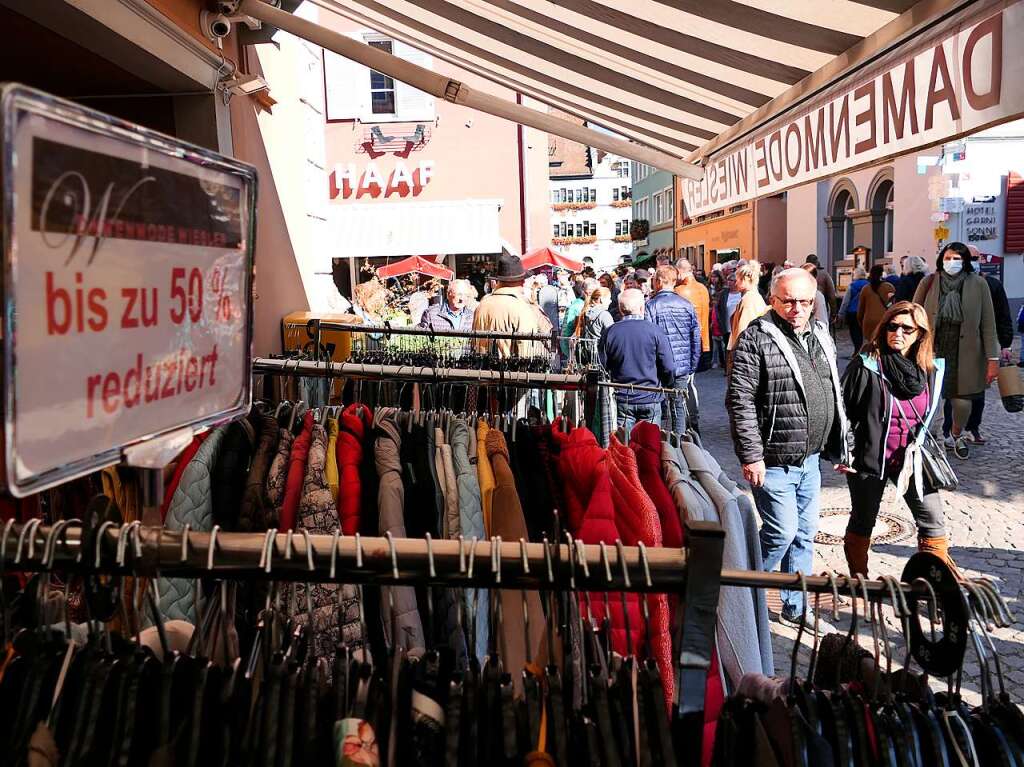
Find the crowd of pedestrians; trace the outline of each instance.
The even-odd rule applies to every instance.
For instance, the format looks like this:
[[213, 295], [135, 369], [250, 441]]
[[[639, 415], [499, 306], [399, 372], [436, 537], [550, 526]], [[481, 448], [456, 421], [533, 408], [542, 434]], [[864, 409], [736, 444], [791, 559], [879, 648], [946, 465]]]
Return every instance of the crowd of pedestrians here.
[[[933, 424], [941, 423], [943, 438], [932, 445], [958, 459], [969, 460], [971, 446], [984, 444], [981, 428], [985, 391], [1009, 359], [1015, 327], [1001, 283], [977, 272], [973, 249], [955, 241], [942, 248], [931, 271], [922, 257], [905, 256], [895, 274], [880, 264], [853, 269], [852, 280], [841, 291], [813, 254], [801, 266], [741, 261], [715, 265], [707, 277], [684, 258], [673, 264], [662, 260], [651, 270], [622, 266], [613, 271], [527, 275], [516, 255], [502, 254], [492, 290], [473, 311], [462, 296], [468, 289], [458, 281], [449, 286], [443, 306], [429, 308], [421, 322], [424, 326], [548, 333], [557, 328], [562, 338], [560, 360], [576, 353], [584, 364], [599, 364], [619, 387], [615, 390], [617, 426], [629, 431], [637, 421], [653, 421], [676, 433], [699, 426], [695, 374], [720, 367], [726, 376], [726, 405], [734, 447], [761, 517], [760, 544], [766, 569], [812, 572], [821, 485], [821, 462], [845, 475], [852, 507], [843, 546], [851, 573], [867, 573], [872, 532], [887, 483], [893, 483], [918, 525], [918, 548], [951, 561], [939, 489], [919, 469]], [[803, 615], [802, 593], [783, 592], [780, 621], [795, 626]], [[837, 360], [836, 334], [846, 329], [854, 351], [849, 360]], [[1024, 334], [1024, 307], [1016, 318], [1016, 330]]]

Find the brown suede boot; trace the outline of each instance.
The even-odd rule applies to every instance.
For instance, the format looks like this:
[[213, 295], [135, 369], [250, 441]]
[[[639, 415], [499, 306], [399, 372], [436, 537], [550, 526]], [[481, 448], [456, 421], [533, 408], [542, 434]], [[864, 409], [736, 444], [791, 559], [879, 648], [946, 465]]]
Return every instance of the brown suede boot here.
[[949, 545], [947, 536], [930, 538], [926, 537], [918, 537], [918, 550], [922, 552], [928, 552], [942, 559], [953, 571], [959, 577], [961, 577], [955, 562], [949, 554]]
[[859, 574], [867, 575], [868, 563], [868, 554], [872, 538], [847, 531], [844, 538], [844, 551], [851, 575], [855, 576]]

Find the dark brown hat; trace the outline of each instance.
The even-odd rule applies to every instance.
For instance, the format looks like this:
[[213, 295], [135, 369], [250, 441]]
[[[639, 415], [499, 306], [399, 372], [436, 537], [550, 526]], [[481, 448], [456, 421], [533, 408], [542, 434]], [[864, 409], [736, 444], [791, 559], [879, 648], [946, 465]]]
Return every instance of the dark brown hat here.
[[497, 272], [491, 277], [499, 282], [517, 282], [525, 279], [526, 273], [521, 260], [519, 256], [514, 255], [504, 248], [498, 261]]

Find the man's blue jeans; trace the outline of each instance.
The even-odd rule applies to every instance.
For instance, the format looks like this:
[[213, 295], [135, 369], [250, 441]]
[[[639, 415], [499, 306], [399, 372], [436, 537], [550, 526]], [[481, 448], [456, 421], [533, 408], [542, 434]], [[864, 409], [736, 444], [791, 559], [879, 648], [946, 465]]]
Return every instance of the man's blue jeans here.
[[660, 403], [629, 404], [617, 401], [617, 426], [623, 427], [628, 439], [633, 427], [637, 421], [645, 420], [655, 422], [660, 411]]
[[666, 395], [661, 405], [661, 422], [664, 429], [681, 434], [685, 432], [687, 424], [687, 410], [689, 391], [690, 375], [676, 377], [672, 388], [677, 392], [674, 396]]
[[[821, 479], [818, 453], [807, 458], [802, 466], [767, 467], [764, 486], [752, 489], [761, 520], [760, 539], [764, 570], [773, 572], [779, 565], [782, 572], [793, 573], [800, 571], [809, 576], [813, 565], [813, 542], [818, 526]], [[790, 615], [799, 615], [803, 607], [803, 593], [799, 590], [782, 590], [781, 595], [784, 612]]]

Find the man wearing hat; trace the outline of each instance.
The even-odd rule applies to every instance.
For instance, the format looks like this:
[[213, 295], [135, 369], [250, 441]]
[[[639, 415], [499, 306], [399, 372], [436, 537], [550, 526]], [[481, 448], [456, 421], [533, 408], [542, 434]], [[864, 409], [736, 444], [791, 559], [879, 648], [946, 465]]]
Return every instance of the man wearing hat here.
[[[549, 332], [548, 322], [542, 320], [543, 315], [538, 307], [527, 300], [522, 287], [527, 275], [520, 258], [504, 247], [499, 258], [496, 273], [490, 277], [498, 286], [479, 303], [475, 313], [473, 329], [479, 331], [531, 334]], [[519, 356], [533, 356], [537, 349], [531, 342], [506, 340], [499, 340], [494, 343], [500, 357], [507, 358], [515, 354]], [[479, 350], [485, 352], [492, 348], [490, 341], [482, 340], [477, 342]]]

